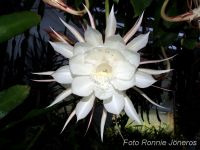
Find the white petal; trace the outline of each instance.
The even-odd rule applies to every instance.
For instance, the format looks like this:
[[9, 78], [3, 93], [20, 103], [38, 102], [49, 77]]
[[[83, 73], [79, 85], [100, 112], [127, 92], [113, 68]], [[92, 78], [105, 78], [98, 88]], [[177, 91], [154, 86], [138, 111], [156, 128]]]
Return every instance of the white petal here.
[[170, 60], [171, 59], [175, 57], [176, 55], [163, 59], [157, 60], [151, 60], [140, 62], [140, 64], [146, 64], [157, 63]]
[[90, 20], [91, 27], [94, 29], [95, 29], [95, 23], [90, 11], [89, 10], [84, 4], [83, 5], [87, 12]]
[[112, 97], [113, 98], [110, 98], [106, 100], [103, 101], [104, 106], [107, 111], [113, 114], [119, 115], [124, 107], [124, 98], [123, 94], [119, 93], [120, 92], [115, 92]]
[[77, 95], [80, 96], [89, 96], [93, 91], [94, 86], [94, 82], [88, 77], [90, 76], [81, 76], [79, 77], [75, 77], [73, 81], [72, 82], [72, 93]]
[[131, 118], [132, 122], [133, 121], [135, 120], [138, 124], [141, 124], [141, 122], [137, 113], [135, 109], [133, 104], [129, 98], [129, 97], [126, 96], [124, 99], [125, 101], [125, 108], [124, 109], [128, 117]]
[[143, 68], [138, 68], [139, 71], [153, 75], [157, 75], [170, 72], [172, 69], [160, 70], [147, 69]]
[[61, 22], [66, 26], [77, 39], [79, 42], [84, 42], [84, 39], [83, 38], [77, 30], [72, 26], [66, 23], [65, 21], [60, 18]]
[[113, 67], [113, 73], [114, 77], [115, 77], [119, 79], [126, 80], [130, 80], [133, 76], [135, 72], [136, 68], [134, 65], [132, 65], [126, 61], [118, 61], [117, 63], [116, 61]]
[[135, 74], [135, 84], [137, 87], [144, 88], [148, 87], [155, 83], [156, 81], [152, 76], [152, 75], [139, 71], [138, 70]]
[[72, 94], [72, 90], [70, 89], [68, 89], [64, 91], [55, 98], [55, 100], [47, 107], [50, 107], [60, 102], [71, 94]]
[[106, 89], [105, 90], [98, 87], [96, 87], [94, 88], [95, 94], [95, 95], [98, 99], [103, 100], [107, 99], [111, 97], [112, 97], [112, 96], [114, 92], [114, 91], [113, 87], [110, 87]]
[[31, 74], [42, 75], [51, 75], [55, 72], [53, 71], [48, 71], [46, 72], [34, 72]]
[[77, 121], [86, 117], [91, 110], [93, 106], [95, 98], [95, 97], [94, 95], [90, 95], [90, 96], [82, 98], [78, 104], [77, 104], [75, 109], [76, 111]]
[[56, 70], [52, 75], [53, 78], [58, 82], [62, 84], [68, 84], [72, 82], [72, 78], [71, 73], [69, 69], [69, 66], [67, 65], [65, 66], [63, 66]]
[[74, 49], [74, 56], [78, 55], [79, 54], [83, 54], [91, 49], [92, 47], [90, 44], [86, 43], [79, 42], [75, 44]]
[[64, 125], [62, 131], [61, 129], [61, 134], [65, 128], [71, 120], [75, 115], [76, 113], [74, 109], [73, 111], [68, 118]]
[[126, 44], [130, 38], [136, 33], [139, 28], [142, 21], [144, 12], [143, 12], [139, 19], [138, 19], [134, 25], [123, 38], [125, 42]]
[[125, 80], [115, 79], [111, 80], [111, 84], [113, 85], [115, 89], [122, 91], [126, 90], [134, 86], [135, 84], [135, 78], [134, 77], [129, 80]]
[[85, 40], [86, 42], [94, 46], [99, 46], [103, 44], [102, 37], [101, 33], [95, 29], [94, 29], [90, 27], [88, 27], [84, 34]]
[[133, 87], [134, 91], [135, 90], [140, 94], [147, 100], [151, 103], [156, 106], [164, 109], [169, 110], [169, 108], [164, 107], [156, 103], [147, 96], [146, 94], [136, 87]]
[[129, 63], [133, 64], [135, 67], [138, 67], [140, 63], [140, 54], [135, 52], [132, 52], [128, 50], [125, 50], [121, 52], [126, 59], [127, 61], [128, 59]]
[[105, 124], [106, 123], [107, 113], [105, 109], [103, 109], [101, 120], [101, 124], [100, 128], [101, 134], [101, 139], [103, 143], [103, 136]]
[[108, 18], [107, 19], [106, 25], [105, 36], [106, 38], [115, 34], [116, 28], [116, 19], [114, 13], [114, 7], [112, 7], [111, 11]]
[[52, 46], [56, 52], [60, 53], [62, 55], [67, 58], [71, 58], [73, 55], [73, 47], [70, 45], [63, 42], [49, 42]]
[[145, 34], [142, 34], [136, 37], [131, 41], [127, 44], [127, 48], [132, 51], [136, 52], [143, 48], [147, 45], [148, 41], [149, 33], [151, 32], [149, 32]]
[[85, 54], [85, 63], [87, 63], [92, 64], [96, 66], [101, 63], [103, 63], [101, 62], [105, 59], [105, 55], [104, 52], [99, 50], [94, 49], [90, 51]]
[[105, 41], [104, 46], [115, 50], [120, 50], [118, 49], [122, 50], [125, 50], [126, 48], [126, 47], [125, 43], [120, 35], [115, 35], [111, 36], [105, 39]]
[[75, 75], [88, 75], [94, 70], [94, 66], [91, 64], [85, 63], [85, 59], [83, 55], [78, 55], [74, 57], [69, 60], [69, 64], [71, 73]]

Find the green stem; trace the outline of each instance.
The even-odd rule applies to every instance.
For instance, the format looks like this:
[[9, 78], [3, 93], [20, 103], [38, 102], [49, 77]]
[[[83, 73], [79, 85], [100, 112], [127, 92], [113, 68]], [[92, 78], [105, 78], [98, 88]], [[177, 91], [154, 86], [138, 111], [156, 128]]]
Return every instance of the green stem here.
[[106, 21], [109, 15], [109, 0], [105, 0], [105, 13]]

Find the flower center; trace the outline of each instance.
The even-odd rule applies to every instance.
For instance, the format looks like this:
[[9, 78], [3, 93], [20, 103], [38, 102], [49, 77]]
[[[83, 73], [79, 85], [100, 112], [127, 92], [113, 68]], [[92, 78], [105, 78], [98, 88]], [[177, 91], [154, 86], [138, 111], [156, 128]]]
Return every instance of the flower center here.
[[103, 89], [106, 89], [111, 87], [110, 82], [109, 82], [112, 77], [112, 68], [109, 64], [105, 63], [101, 63], [103, 64], [98, 65], [95, 71], [91, 76], [91, 77], [97, 85], [99, 87]]

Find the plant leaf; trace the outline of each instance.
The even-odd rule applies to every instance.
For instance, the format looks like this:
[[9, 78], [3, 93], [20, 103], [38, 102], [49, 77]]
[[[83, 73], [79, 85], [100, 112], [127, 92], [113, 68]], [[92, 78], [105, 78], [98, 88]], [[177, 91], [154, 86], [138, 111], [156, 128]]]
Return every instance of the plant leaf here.
[[30, 89], [30, 87], [25, 85], [17, 85], [13, 86], [7, 89], [0, 92], [0, 118], [2, 118], [3, 117], [13, 109], [23, 102], [26, 97], [28, 96]]
[[4, 42], [4, 41], [8, 40], [14, 36], [18, 35], [18, 34], [22, 33], [33, 26], [37, 25], [40, 21], [40, 16], [33, 12], [27, 11], [21, 11], [23, 12], [18, 12], [6, 15], [4, 15], [0, 16], [0, 43]]

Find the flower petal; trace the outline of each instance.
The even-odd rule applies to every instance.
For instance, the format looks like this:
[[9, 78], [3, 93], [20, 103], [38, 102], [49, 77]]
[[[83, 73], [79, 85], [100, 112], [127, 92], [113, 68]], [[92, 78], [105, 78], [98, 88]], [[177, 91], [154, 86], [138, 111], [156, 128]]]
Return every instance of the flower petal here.
[[77, 95], [80, 96], [89, 96], [93, 91], [94, 86], [94, 82], [88, 77], [90, 76], [81, 76], [79, 77], [75, 77], [73, 81], [72, 82], [72, 93]]
[[134, 25], [123, 38], [125, 42], [126, 44], [130, 38], [136, 33], [140, 26], [142, 21], [144, 12], [143, 12], [141, 16], [139, 18]]
[[135, 90], [140, 94], [147, 100], [151, 103], [156, 106], [164, 109], [169, 110], [169, 108], [164, 107], [158, 104], [152, 100], [150, 99], [152, 98], [150, 98], [143, 92], [138, 88], [137, 87], [133, 87], [134, 91]]
[[133, 64], [135, 67], [138, 67], [140, 63], [140, 54], [135, 52], [132, 52], [128, 50], [125, 50], [121, 52], [126, 59], [127, 61], [128, 59], [129, 63]]
[[99, 31], [88, 26], [87, 29], [84, 34], [85, 40], [86, 42], [94, 46], [98, 46], [103, 44], [102, 37], [102, 35]]
[[72, 82], [72, 78], [71, 73], [69, 69], [69, 66], [67, 65], [65, 66], [63, 66], [56, 70], [52, 75], [53, 78], [59, 83], [64, 84], [68, 84]]
[[64, 125], [62, 131], [61, 129], [61, 134], [63, 132], [65, 128], [71, 120], [75, 115], [76, 113], [74, 109], [73, 111], [68, 118]]
[[117, 61], [119, 62], [114, 62], [116, 63], [112, 66], [113, 68], [113, 73], [114, 77], [116, 77], [118, 79], [126, 80], [130, 80], [133, 76], [135, 72], [136, 68], [134, 65], [132, 65], [126, 61]]
[[71, 94], [72, 94], [72, 90], [70, 89], [68, 89], [64, 91], [55, 98], [55, 100], [47, 107], [50, 107], [60, 102]]
[[83, 4], [83, 5], [86, 10], [89, 17], [91, 27], [94, 29], [95, 29], [95, 25], [94, 18], [93, 18], [91, 13], [87, 7]]
[[93, 94], [87, 97], [82, 98], [78, 104], [77, 104], [75, 109], [76, 111], [77, 121], [86, 117], [91, 110], [93, 106], [95, 98], [95, 97]]
[[145, 34], [142, 34], [136, 37], [131, 41], [127, 44], [127, 48], [132, 51], [136, 52], [143, 48], [147, 45], [148, 41], [149, 35], [150, 32], [149, 32]]
[[77, 39], [79, 42], [84, 42], [84, 39], [83, 38], [77, 30], [72, 26], [68, 24], [63, 20], [60, 18], [61, 22], [67, 27], [65, 28], [68, 28], [71, 32]]
[[125, 105], [124, 109], [128, 117], [132, 119], [130, 120], [134, 120], [133, 121], [135, 120], [138, 124], [141, 124], [141, 122], [137, 113], [132, 102], [131, 101], [128, 96], [125, 96], [124, 101], [125, 99]]
[[67, 58], [71, 58], [73, 55], [73, 47], [70, 45], [66, 43], [62, 42], [50, 42], [49, 40], [49, 42], [52, 46], [56, 52], [60, 53], [62, 55]]
[[120, 92], [115, 92], [112, 97], [113, 98], [110, 98], [106, 100], [103, 101], [104, 106], [107, 111], [113, 114], [119, 115], [122, 110], [124, 107], [124, 98], [123, 94], [119, 93]]
[[74, 49], [74, 56], [75, 56], [79, 54], [83, 54], [91, 49], [93, 47], [89, 44], [84, 42], [85, 43], [81, 42], [79, 42], [75, 44]]
[[105, 39], [105, 41], [104, 46], [115, 50], [120, 50], [118, 49], [122, 50], [125, 50], [126, 48], [126, 47], [125, 43], [120, 35], [113, 35]]
[[69, 60], [69, 64], [71, 73], [75, 75], [89, 75], [94, 69], [94, 65], [86, 63], [85, 64], [85, 60], [84, 55], [78, 55], [74, 57]]
[[112, 7], [111, 11], [108, 18], [107, 19], [106, 25], [105, 36], [106, 38], [115, 34], [116, 28], [116, 19], [114, 13], [114, 7]]
[[129, 80], [125, 80], [115, 79], [111, 80], [111, 84], [113, 85], [115, 89], [122, 91], [126, 90], [134, 86], [135, 84], [135, 78], [134, 77]]
[[152, 76], [152, 75], [139, 71], [138, 70], [135, 74], [135, 84], [137, 87], [144, 88], [148, 87], [155, 83], [156, 81]]
[[96, 97], [101, 100], [104, 100], [109, 98], [112, 97], [112, 96], [114, 92], [114, 90], [112, 86], [106, 89], [105, 90], [98, 87], [96, 87], [94, 88], [95, 94]]
[[103, 137], [104, 129], [106, 121], [107, 116], [107, 112], [104, 108], [103, 110], [101, 120], [101, 124], [100, 128], [101, 134], [101, 139], [103, 143]]
[[153, 75], [157, 75], [170, 72], [172, 69], [161, 70], [157, 70], [142, 68], [138, 68], [139, 71]]

